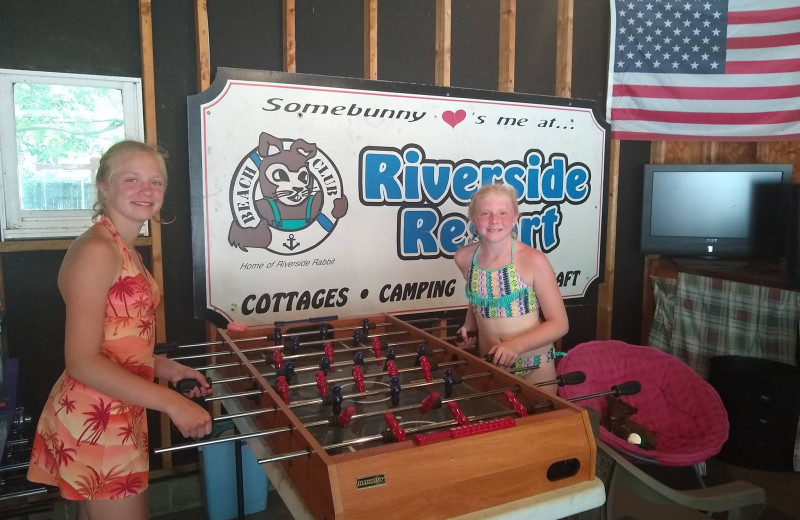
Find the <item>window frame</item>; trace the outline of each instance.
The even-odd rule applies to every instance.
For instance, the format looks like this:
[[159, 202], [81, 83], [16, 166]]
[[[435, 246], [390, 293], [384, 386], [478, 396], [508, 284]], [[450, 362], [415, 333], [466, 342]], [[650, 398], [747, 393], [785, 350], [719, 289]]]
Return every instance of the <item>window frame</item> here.
[[43, 239], [76, 237], [91, 226], [92, 210], [22, 210], [19, 192], [19, 178], [17, 152], [16, 121], [13, 96], [15, 83], [32, 83], [87, 87], [101, 87], [121, 90], [122, 98], [125, 139], [144, 140], [143, 106], [141, 78], [5, 69], [0, 68], [0, 173], [0, 193], [0, 241], [27, 239]]

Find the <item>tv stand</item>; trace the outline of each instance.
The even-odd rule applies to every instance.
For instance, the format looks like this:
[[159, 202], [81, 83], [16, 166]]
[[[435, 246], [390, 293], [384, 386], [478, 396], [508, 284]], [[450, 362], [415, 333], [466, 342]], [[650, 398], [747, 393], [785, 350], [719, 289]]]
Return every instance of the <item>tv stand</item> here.
[[688, 258], [681, 257], [677, 258], [668, 258], [665, 260], [673, 263], [680, 268], [693, 269], [746, 269], [751, 263], [747, 260], [722, 259], [716, 258]]
[[641, 337], [645, 345], [649, 336], [655, 309], [655, 301], [650, 276], [676, 279], [681, 272], [754, 285], [770, 287], [785, 290], [798, 290], [791, 287], [788, 281], [785, 262], [774, 260], [729, 260], [682, 257], [670, 257], [655, 255], [646, 255], [642, 303], [642, 328]]

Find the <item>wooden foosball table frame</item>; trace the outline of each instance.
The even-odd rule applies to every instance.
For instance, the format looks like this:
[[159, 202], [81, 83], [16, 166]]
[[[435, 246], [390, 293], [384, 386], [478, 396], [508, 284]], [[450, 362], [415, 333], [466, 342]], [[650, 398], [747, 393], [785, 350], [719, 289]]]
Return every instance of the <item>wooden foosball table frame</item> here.
[[[218, 328], [219, 352], [232, 352], [241, 363], [214, 369], [213, 377], [222, 379], [245, 374], [251, 377], [226, 384], [226, 394], [259, 390], [257, 399], [236, 398], [235, 407], [222, 400], [229, 413], [252, 410], [273, 409], [271, 413], [251, 415], [242, 431], [283, 429], [287, 432], [259, 438], [277, 459], [266, 464], [279, 466], [290, 484], [284, 484], [298, 493], [313, 519], [360, 519], [391, 518], [438, 519], [454, 517], [580, 484], [595, 482], [596, 447], [587, 411], [543, 391], [519, 378], [444, 340], [443, 335], [424, 331], [391, 315], [377, 314], [331, 321], [331, 327], [342, 330], [361, 328], [365, 318], [377, 329], [401, 331], [412, 340], [425, 343], [434, 351], [430, 358], [433, 363], [461, 361], [458, 370], [462, 377], [489, 372], [491, 376], [472, 379], [468, 383], [478, 393], [506, 387], [515, 387], [520, 401], [536, 411], [520, 417], [509, 407], [515, 426], [494, 431], [418, 445], [411, 438], [390, 444], [372, 443], [368, 447], [345, 453], [329, 454], [304, 425], [267, 379], [252, 361], [256, 357], [246, 351], [260, 345], [257, 341], [239, 341], [244, 339], [267, 337], [275, 330], [270, 326], [251, 327], [241, 332]], [[280, 454], [307, 453], [278, 461]], [[342, 340], [349, 337], [346, 332], [334, 337]]]

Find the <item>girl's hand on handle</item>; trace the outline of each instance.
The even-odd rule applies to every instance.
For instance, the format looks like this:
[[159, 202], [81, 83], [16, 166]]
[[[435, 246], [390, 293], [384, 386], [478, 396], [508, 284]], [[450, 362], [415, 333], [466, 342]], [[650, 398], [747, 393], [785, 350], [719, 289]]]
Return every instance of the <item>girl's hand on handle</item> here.
[[475, 344], [477, 336], [476, 330], [472, 329], [468, 329], [465, 324], [457, 330], [456, 337], [456, 344], [461, 346], [462, 345], [470, 345]]
[[188, 371], [183, 373], [183, 377], [179, 377], [174, 380], [169, 380], [177, 389], [179, 381], [192, 380], [197, 382], [189, 391], [182, 394], [190, 399], [201, 398], [213, 394], [213, 390], [211, 385], [202, 373], [184, 366]]
[[186, 398], [179, 394], [175, 394], [174, 401], [167, 410], [167, 412], [172, 422], [184, 437], [198, 439], [211, 434], [212, 428], [212, 423], [210, 414], [202, 407], [191, 400]]
[[204, 375], [194, 369], [170, 359], [157, 356], [155, 360], [156, 377], [166, 379], [173, 387], [178, 388], [180, 382], [188, 380], [192, 381], [196, 381], [197, 384], [192, 386], [189, 390], [182, 394], [190, 399], [204, 397], [213, 394], [213, 390], [211, 385]]
[[518, 352], [511, 342], [501, 342], [492, 347], [487, 354], [492, 359], [492, 363], [499, 366], [508, 367], [512, 365], [518, 358]]

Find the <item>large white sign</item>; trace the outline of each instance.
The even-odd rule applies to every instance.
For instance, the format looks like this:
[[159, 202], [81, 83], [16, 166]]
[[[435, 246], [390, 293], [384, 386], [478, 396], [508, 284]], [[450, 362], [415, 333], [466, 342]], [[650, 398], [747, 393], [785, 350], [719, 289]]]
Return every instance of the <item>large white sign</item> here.
[[459, 307], [465, 305], [464, 280], [451, 259], [456, 250], [473, 238], [466, 214], [470, 196], [483, 184], [502, 182], [515, 187], [520, 205], [519, 239], [545, 252], [555, 268], [564, 298], [583, 298], [591, 285], [602, 277], [603, 242], [608, 126], [596, 117], [590, 102], [516, 94], [258, 71], [220, 68], [210, 89], [189, 99], [190, 149], [196, 316], [255, 324], [319, 317]]

